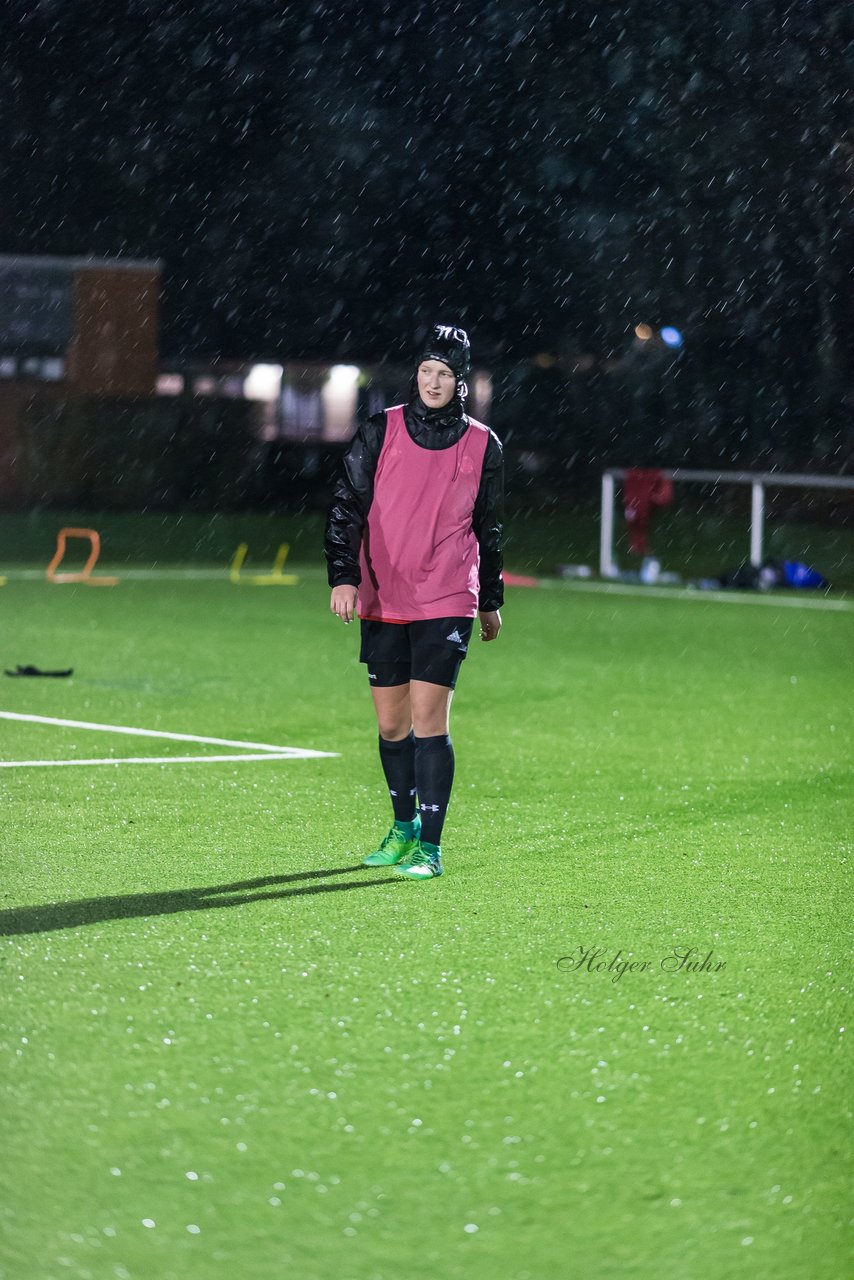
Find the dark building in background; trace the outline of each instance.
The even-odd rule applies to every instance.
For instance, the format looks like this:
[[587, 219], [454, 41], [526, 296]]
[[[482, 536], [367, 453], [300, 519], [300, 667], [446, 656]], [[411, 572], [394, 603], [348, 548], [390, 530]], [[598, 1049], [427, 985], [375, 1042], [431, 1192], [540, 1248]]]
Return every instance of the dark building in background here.
[[21, 491], [27, 449], [20, 428], [24, 416], [35, 406], [88, 399], [122, 399], [154, 396], [157, 374], [161, 265], [158, 261], [105, 260], [54, 256], [0, 256], [0, 501], [16, 501]]
[[157, 370], [161, 263], [153, 261], [101, 260], [65, 256], [0, 256], [0, 374], [4, 388], [19, 387], [30, 393], [46, 384], [60, 384], [64, 395], [154, 395]]

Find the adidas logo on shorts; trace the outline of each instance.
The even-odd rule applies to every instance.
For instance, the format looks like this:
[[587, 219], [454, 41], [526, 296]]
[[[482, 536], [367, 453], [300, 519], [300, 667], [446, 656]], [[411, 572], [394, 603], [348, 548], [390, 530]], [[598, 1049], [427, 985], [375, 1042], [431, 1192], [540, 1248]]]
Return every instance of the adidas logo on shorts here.
[[456, 628], [445, 638], [449, 641], [459, 644], [463, 644], [462, 638]]

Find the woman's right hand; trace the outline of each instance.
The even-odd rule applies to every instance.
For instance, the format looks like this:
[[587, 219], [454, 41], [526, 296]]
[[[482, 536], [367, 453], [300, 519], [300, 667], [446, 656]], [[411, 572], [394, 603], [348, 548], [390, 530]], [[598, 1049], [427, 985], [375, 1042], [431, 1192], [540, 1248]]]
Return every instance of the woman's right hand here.
[[331, 593], [330, 608], [335, 615], [343, 620], [345, 624], [349, 624], [354, 619], [357, 594], [357, 587], [351, 584], [343, 584], [333, 588]]

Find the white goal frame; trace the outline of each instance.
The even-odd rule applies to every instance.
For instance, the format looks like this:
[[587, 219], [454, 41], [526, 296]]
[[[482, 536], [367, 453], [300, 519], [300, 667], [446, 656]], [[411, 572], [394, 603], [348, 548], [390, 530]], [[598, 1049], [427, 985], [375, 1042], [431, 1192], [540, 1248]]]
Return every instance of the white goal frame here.
[[[655, 468], [675, 482], [751, 485], [750, 564], [757, 568], [762, 566], [766, 488], [781, 487], [854, 489], [854, 478], [837, 476], [735, 471], [727, 472], [704, 470]], [[624, 479], [630, 468], [609, 468], [603, 471], [601, 485], [600, 556], [599, 573], [602, 578], [615, 578], [620, 572], [614, 557], [615, 501], [616, 482]]]

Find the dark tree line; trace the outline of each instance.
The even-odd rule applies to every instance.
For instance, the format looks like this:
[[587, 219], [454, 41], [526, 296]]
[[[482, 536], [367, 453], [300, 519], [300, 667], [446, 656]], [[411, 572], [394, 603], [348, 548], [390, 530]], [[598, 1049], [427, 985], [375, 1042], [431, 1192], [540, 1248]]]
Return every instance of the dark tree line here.
[[459, 317], [476, 332], [480, 355], [496, 364], [551, 351], [562, 357], [623, 352], [636, 322], [675, 323], [686, 333], [684, 372], [702, 368], [711, 382], [754, 384], [764, 422], [784, 434], [818, 411], [831, 444], [850, 409], [854, 305], [848, 281], [854, 257], [850, 72], [854, 15], [836, 0], [730, 0], [555, 4], [508, 0], [500, 4], [317, 0], [294, 4], [210, 0], [191, 6], [153, 0], [10, 1], [5, 8], [6, 74], [1, 82], [0, 250], [161, 257], [165, 264], [164, 348], [169, 353], [371, 359], [405, 357], [417, 326], [440, 313]]

